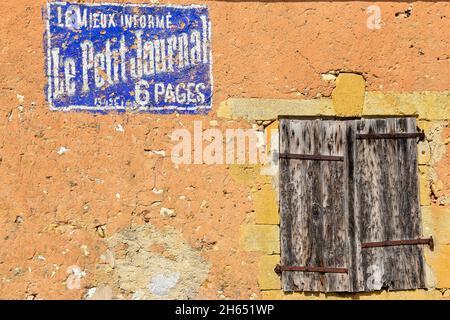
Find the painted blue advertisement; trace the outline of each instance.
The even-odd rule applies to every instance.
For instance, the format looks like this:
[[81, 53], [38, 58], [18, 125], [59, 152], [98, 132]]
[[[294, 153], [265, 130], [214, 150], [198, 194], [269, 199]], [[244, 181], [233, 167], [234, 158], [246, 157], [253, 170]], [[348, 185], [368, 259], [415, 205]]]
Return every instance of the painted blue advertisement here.
[[211, 27], [207, 7], [196, 5], [186, 6], [100, 3], [96, 4], [86, 4], [59, 2], [52, 2], [47, 4], [45, 15], [47, 30], [45, 40], [47, 76], [48, 80], [46, 92], [50, 109], [60, 111], [123, 112], [127, 111], [159, 113], [186, 113], [193, 114], [206, 113], [211, 109], [212, 97]]

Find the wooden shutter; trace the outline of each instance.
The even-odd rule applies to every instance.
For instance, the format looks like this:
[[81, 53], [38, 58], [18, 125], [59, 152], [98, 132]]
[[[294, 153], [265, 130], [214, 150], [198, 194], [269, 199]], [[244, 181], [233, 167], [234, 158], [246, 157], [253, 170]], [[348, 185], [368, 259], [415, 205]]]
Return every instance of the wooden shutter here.
[[354, 141], [354, 175], [352, 179], [354, 183], [354, 214], [357, 230], [357, 235], [354, 276], [354, 287], [359, 291], [370, 291], [384, 289], [395, 290], [421, 288], [425, 287], [423, 254], [421, 245], [405, 245], [379, 246], [381, 242], [403, 240], [413, 240], [421, 238], [421, 226], [419, 197], [417, 151], [417, 138], [413, 138], [417, 131], [415, 118], [369, 119], [356, 121], [354, 125], [356, 137]]
[[348, 273], [316, 272], [322, 268], [347, 268], [349, 257], [347, 220], [345, 207], [344, 176], [344, 144], [345, 124], [333, 121], [282, 119], [280, 123], [281, 129], [280, 140], [280, 203], [281, 225], [281, 266], [301, 269], [305, 271], [282, 271], [283, 290], [288, 291], [348, 291]]
[[415, 118], [392, 118], [339, 121], [325, 120], [302, 120], [280, 119], [280, 205], [281, 227], [281, 261], [282, 283], [284, 291], [358, 292], [385, 289], [394, 290], [420, 288], [425, 287], [422, 246], [414, 242], [421, 237], [417, 165], [417, 133]]

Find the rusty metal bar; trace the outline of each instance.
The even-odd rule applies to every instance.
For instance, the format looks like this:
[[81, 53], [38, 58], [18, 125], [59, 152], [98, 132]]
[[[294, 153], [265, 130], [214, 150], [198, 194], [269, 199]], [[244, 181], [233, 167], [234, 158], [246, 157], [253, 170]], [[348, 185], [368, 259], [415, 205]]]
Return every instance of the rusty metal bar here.
[[362, 243], [361, 246], [363, 248], [368, 248], [383, 247], [391, 246], [412, 245], [417, 245], [422, 244], [429, 245], [431, 250], [435, 249], [434, 248], [434, 242], [432, 237], [424, 239], [399, 240], [395, 240], [378, 242], [374, 242]]
[[330, 156], [320, 155], [300, 154], [284, 153], [280, 153], [279, 157], [281, 158], [288, 159], [311, 160], [324, 161], [344, 161], [344, 157], [342, 156]]
[[419, 132], [415, 133], [378, 133], [360, 134], [356, 134], [356, 139], [406, 139], [419, 138], [419, 141], [423, 141], [425, 139], [425, 135], [424, 132]]
[[348, 273], [348, 269], [346, 268], [342, 268], [320, 267], [298, 266], [283, 266], [277, 265], [274, 270], [277, 274], [280, 274], [285, 271], [297, 271], [308, 272], [327, 273]]

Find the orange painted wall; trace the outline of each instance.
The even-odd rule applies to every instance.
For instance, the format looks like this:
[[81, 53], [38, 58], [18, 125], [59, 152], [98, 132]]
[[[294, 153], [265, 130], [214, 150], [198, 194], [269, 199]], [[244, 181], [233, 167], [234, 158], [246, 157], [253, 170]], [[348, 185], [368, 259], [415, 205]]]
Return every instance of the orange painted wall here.
[[[51, 112], [45, 100], [44, 87], [46, 82], [44, 66], [42, 0], [4, 0], [0, 23], [0, 299], [51, 298], [81, 299], [90, 288], [109, 285], [115, 298], [131, 298], [134, 288], [145, 288], [138, 278], [131, 279], [128, 287], [114, 277], [129, 271], [105, 270], [105, 252], [110, 248], [118, 260], [128, 247], [112, 246], [116, 235], [150, 224], [155, 233], [170, 235], [167, 239], [144, 248], [150, 257], [161, 255], [167, 260], [176, 259], [177, 252], [191, 262], [203, 261], [198, 273], [198, 287], [187, 280], [186, 287], [195, 290], [194, 298], [261, 298], [256, 276], [259, 253], [245, 251], [239, 246], [238, 232], [240, 225], [253, 221], [255, 205], [250, 198], [250, 186], [235, 180], [227, 165], [196, 165], [175, 167], [170, 159], [170, 133], [177, 128], [192, 129], [192, 120], [202, 120], [205, 128], [216, 125], [220, 128], [249, 128], [251, 124], [243, 120], [223, 120], [216, 117], [218, 105], [230, 97], [247, 98], [310, 99], [331, 94], [333, 83], [322, 80], [322, 75], [333, 70], [360, 72], [366, 80], [366, 91], [399, 92], [450, 91], [450, 5], [446, 2], [380, 2], [383, 23], [381, 30], [368, 30], [366, 7], [373, 2], [343, 1], [336, 2], [304, 1], [269, 2], [200, 1], [209, 5], [212, 24], [214, 103], [212, 112], [206, 116], [149, 115], [145, 114], [103, 115]], [[449, 197], [449, 156], [446, 148], [447, 155], [437, 169], [442, 185], [440, 192]], [[67, 289], [67, 268], [75, 264], [84, 272], [79, 289]], [[174, 215], [164, 215], [160, 208], [173, 209]], [[70, 150], [61, 156], [57, 152], [62, 146]], [[402, 14], [409, 6], [413, 7], [411, 16]], [[150, 262], [144, 261], [136, 267], [143, 268]], [[153, 267], [164, 269], [166, 261]], [[191, 4], [187, 0], [169, 3]], [[120, 123], [125, 132], [115, 130]], [[178, 242], [190, 249], [177, 248]]]

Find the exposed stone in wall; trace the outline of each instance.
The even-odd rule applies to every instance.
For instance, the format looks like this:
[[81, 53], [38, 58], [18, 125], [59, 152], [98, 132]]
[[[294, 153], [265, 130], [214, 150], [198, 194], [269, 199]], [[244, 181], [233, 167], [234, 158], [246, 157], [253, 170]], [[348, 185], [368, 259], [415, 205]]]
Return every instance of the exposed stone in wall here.
[[247, 99], [231, 98], [221, 103], [221, 104], [217, 112], [217, 117], [230, 118], [242, 118], [250, 121], [261, 120], [270, 120], [272, 121], [280, 115], [291, 115], [295, 116], [316, 115], [333, 115], [332, 104], [331, 99], [327, 98], [308, 100], [283, 100], [281, 101], [277, 99]]
[[429, 164], [432, 168], [430, 175], [431, 183], [431, 194], [433, 203], [442, 206], [446, 206], [450, 208], [450, 145], [450, 122], [442, 122], [431, 127], [429, 141], [430, 139], [430, 151], [431, 155]]
[[360, 116], [363, 110], [365, 95], [365, 80], [361, 75], [352, 73], [340, 73], [336, 80], [336, 86], [332, 93], [333, 105], [335, 113], [338, 116], [351, 117]]

